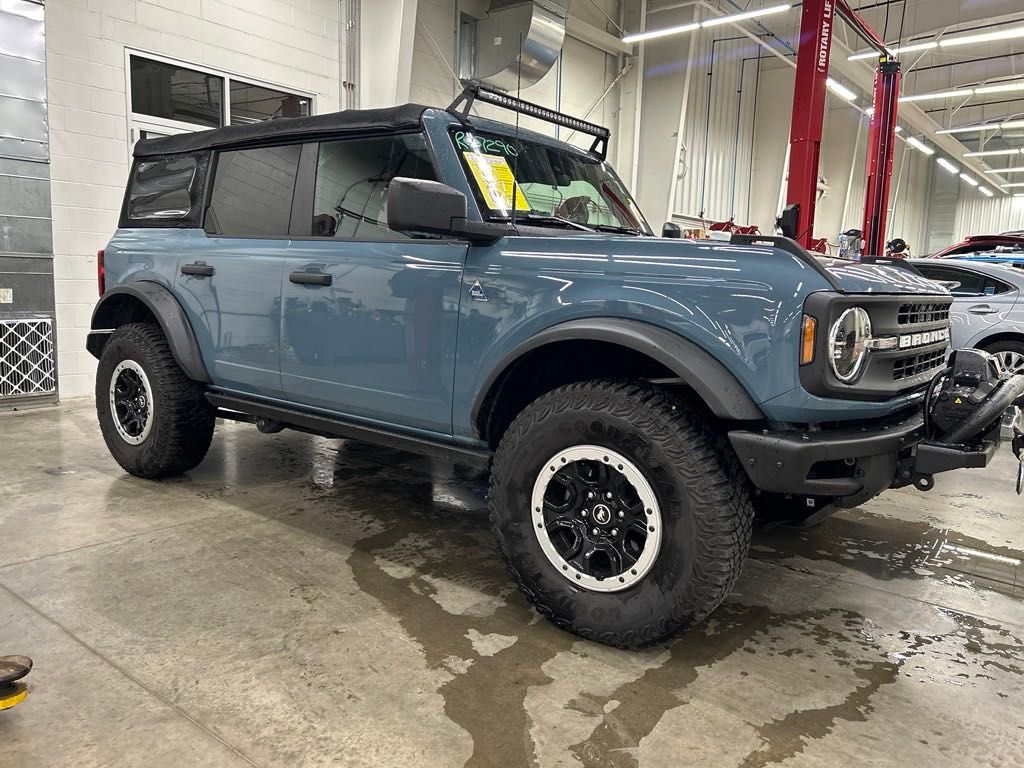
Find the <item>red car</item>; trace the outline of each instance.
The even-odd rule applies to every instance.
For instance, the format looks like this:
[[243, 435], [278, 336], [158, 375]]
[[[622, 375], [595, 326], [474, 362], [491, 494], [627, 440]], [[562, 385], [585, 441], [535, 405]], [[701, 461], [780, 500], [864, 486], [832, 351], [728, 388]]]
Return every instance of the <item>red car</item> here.
[[978, 235], [967, 237], [964, 241], [950, 246], [933, 254], [927, 258], [947, 258], [967, 254], [994, 251], [999, 247], [1006, 247], [1024, 250], [1024, 232], [1017, 231], [994, 235]]

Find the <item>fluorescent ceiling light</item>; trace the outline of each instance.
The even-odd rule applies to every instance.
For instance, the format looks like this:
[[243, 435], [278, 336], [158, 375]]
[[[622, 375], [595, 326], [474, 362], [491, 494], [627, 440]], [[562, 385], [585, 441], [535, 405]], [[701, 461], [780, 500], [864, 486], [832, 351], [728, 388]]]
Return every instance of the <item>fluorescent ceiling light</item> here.
[[903, 130], [904, 129], [900, 126], [896, 126], [894, 130], [895, 133], [901, 133]]
[[912, 136], [907, 138], [907, 143], [921, 152], [930, 156], [935, 154], [935, 150], [925, 144], [916, 138]]
[[925, 93], [900, 97], [898, 102], [905, 103], [927, 100], [953, 98], [965, 96], [970, 96], [974, 94], [974, 89], [957, 89], [955, 90], [944, 91], [929, 93]]
[[1003, 184], [1001, 188], [1005, 189], [1019, 187], [1024, 187], [1024, 183], [1009, 183], [1007, 184]]
[[857, 97], [855, 93], [845, 86], [831, 78], [827, 78], [826, 83], [827, 87], [835, 93], [848, 101], [853, 102], [855, 101]]
[[1024, 37], [1024, 26], [986, 33], [956, 37], [950, 37], [944, 38], [938, 41], [939, 46], [944, 48], [948, 47]]
[[937, 161], [940, 166], [946, 170], [951, 173], [959, 173], [959, 167], [946, 159], [940, 157]]
[[1024, 90], [1024, 81], [1013, 82], [979, 87], [974, 90], [975, 94], [983, 94], [1007, 92]]
[[791, 9], [792, 5], [787, 3], [758, 9], [746, 12], [731, 15], [716, 17], [701, 22], [701, 27], [708, 27], [737, 22], [772, 14], [784, 12]]
[[692, 23], [666, 28], [631, 34], [623, 37], [622, 41], [626, 43], [633, 43], [665, 37], [694, 31], [700, 28], [712, 27], [724, 24], [733, 23], [787, 11], [793, 7], [787, 3], [736, 14], [714, 17], [698, 23]]
[[972, 177], [965, 173], [960, 173], [959, 176], [963, 181], [971, 186], [976, 187], [979, 185], [979, 182]]
[[691, 23], [672, 27], [624, 36], [621, 40], [625, 43], [631, 43], [644, 41], [683, 33], [693, 31], [699, 29], [701, 25], [698, 23]]
[[985, 173], [988, 174], [992, 174], [1015, 173], [1024, 172], [1024, 167], [1009, 167], [1000, 169], [986, 170]]
[[[938, 47], [938, 42], [934, 41], [930, 41], [898, 47], [889, 48], [890, 52], [894, 54], [906, 53], [932, 49]], [[848, 61], [862, 60], [872, 58], [876, 58], [881, 54], [873, 50], [854, 54], [848, 57]]]
[[964, 155], [964, 157], [978, 157], [1001, 156], [1017, 154], [1024, 152], [1024, 150], [1018, 149], [1005, 149], [1001, 150], [989, 150], [985, 151], [969, 152]]
[[979, 187], [979, 192], [988, 197], [993, 197], [994, 193], [986, 187]]

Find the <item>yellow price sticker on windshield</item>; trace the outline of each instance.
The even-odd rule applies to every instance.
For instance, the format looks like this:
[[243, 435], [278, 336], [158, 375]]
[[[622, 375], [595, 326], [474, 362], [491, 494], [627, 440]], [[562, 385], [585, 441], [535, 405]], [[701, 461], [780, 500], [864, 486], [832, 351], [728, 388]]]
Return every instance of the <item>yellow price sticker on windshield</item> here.
[[532, 209], [521, 187], [517, 184], [512, 170], [505, 157], [496, 155], [487, 155], [474, 152], [463, 152], [465, 157], [487, 206], [492, 210], [508, 212], [512, 208], [513, 188], [515, 192], [515, 211], [528, 211]]

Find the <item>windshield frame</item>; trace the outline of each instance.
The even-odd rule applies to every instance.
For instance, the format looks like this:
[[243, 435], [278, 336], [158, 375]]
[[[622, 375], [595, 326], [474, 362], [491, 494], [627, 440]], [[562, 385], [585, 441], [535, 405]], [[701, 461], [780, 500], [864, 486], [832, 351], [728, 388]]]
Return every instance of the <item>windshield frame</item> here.
[[[484, 221], [507, 222], [514, 220], [528, 226], [538, 225], [542, 219], [545, 225], [578, 232], [586, 227], [595, 233], [616, 234], [611, 228], [621, 228], [621, 234], [653, 236], [654, 232], [632, 195], [609, 163], [575, 146], [529, 131], [521, 131], [517, 137], [515, 133], [503, 130], [504, 124], [496, 124], [487, 121], [489, 125], [477, 127], [471, 124], [459, 124], [447, 126], [446, 134]], [[556, 221], [557, 216], [541, 209], [531, 211], [538, 217], [532, 220], [529, 212], [522, 210], [502, 212], [489, 206], [466, 157], [466, 141], [458, 136], [468, 134], [488, 147], [504, 151], [490, 152], [485, 151], [480, 154], [504, 156], [514, 172], [518, 146], [512, 143], [535, 145], [549, 151], [563, 153], [575, 161], [594, 165], [611, 185], [611, 191], [625, 198], [617, 204], [607, 199], [605, 192], [590, 185], [603, 199], [616, 223], [612, 224], [603, 223], [591, 224], [580, 222], [575, 226], [568, 222], [561, 224]], [[634, 224], [629, 218], [635, 219], [636, 232], [630, 231]], [[628, 215], [622, 212], [623, 205]], [[573, 179], [582, 182], [586, 179]]]

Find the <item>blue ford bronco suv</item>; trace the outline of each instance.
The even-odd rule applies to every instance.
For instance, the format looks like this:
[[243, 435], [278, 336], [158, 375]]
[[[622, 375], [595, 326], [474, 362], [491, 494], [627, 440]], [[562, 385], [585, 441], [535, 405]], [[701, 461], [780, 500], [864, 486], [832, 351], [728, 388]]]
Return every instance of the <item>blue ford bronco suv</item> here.
[[[982, 357], [948, 365], [950, 296], [943, 287], [897, 265], [820, 261], [784, 237], [736, 236], [731, 242], [682, 240], [669, 224], [658, 238], [605, 158], [608, 130], [475, 85], [446, 110], [413, 105], [271, 121], [138, 142], [118, 228], [100, 260], [101, 293], [87, 347], [98, 360], [96, 403], [102, 434], [114, 458], [131, 475], [155, 479], [188, 471], [204, 460], [218, 417], [253, 422], [263, 433], [288, 428], [388, 445], [490, 470], [490, 519], [513, 577], [536, 608], [557, 625], [587, 638], [628, 648], [661, 641], [707, 617], [729, 593], [747, 556], [754, 519], [815, 522], [834, 508], [861, 504], [887, 488], [914, 483], [927, 490], [936, 471], [987, 464], [999, 439], [998, 419], [1021, 387]], [[481, 102], [594, 138], [589, 150], [472, 114]], [[986, 390], [970, 410], [938, 409], [956, 385], [964, 393]]]

